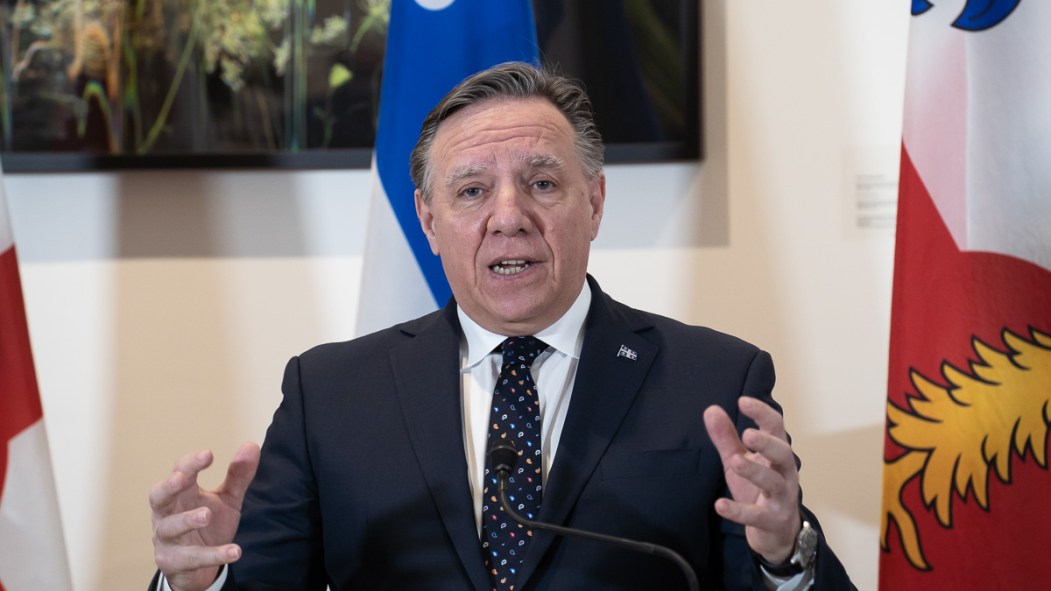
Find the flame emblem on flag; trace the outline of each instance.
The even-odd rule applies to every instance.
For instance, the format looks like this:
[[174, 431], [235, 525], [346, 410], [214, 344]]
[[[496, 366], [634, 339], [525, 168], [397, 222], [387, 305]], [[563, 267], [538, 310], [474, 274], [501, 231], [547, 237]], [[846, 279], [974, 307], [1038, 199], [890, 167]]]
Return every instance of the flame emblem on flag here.
[[924, 506], [932, 508], [941, 527], [952, 528], [954, 495], [965, 501], [970, 489], [982, 510], [989, 510], [988, 485], [991, 468], [1002, 482], [1011, 483], [1011, 464], [1013, 452], [1022, 458], [1029, 452], [1041, 467], [1047, 468], [1046, 446], [1051, 410], [1051, 335], [1030, 328], [1032, 339], [1028, 340], [1006, 329], [1002, 330], [1002, 339], [1009, 352], [998, 351], [976, 338], [972, 338], [972, 347], [979, 360], [970, 363], [969, 371], [963, 371], [946, 362], [941, 366], [946, 387], [912, 370], [910, 378], [919, 395], [908, 395], [908, 409], [887, 403], [887, 436], [907, 451], [899, 457], [885, 461], [881, 545], [884, 552], [889, 549], [890, 521], [896, 523], [907, 560], [917, 569], [929, 570], [914, 517], [902, 499], [903, 489], [909, 481], [918, 477]]

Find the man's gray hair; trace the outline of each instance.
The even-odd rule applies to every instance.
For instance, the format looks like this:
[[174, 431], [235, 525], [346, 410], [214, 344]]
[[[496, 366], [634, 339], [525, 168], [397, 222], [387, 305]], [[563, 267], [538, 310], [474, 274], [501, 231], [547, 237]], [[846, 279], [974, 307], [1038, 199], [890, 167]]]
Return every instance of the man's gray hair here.
[[426, 203], [431, 199], [431, 174], [430, 151], [440, 124], [457, 112], [469, 106], [489, 100], [504, 98], [520, 99], [541, 98], [548, 100], [566, 117], [574, 131], [576, 150], [586, 176], [590, 179], [602, 173], [604, 154], [604, 145], [594, 121], [591, 101], [581, 86], [573, 81], [523, 62], [508, 62], [472, 75], [453, 88], [425, 118], [418, 141], [410, 157], [410, 176]]

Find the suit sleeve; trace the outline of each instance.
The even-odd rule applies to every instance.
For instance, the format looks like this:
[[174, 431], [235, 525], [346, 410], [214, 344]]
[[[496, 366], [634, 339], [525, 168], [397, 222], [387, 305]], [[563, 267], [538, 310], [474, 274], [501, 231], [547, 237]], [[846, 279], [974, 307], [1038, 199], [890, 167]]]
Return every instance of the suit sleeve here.
[[246, 494], [240, 524], [235, 540], [243, 549], [242, 559], [232, 565], [224, 590], [266, 588], [323, 591], [327, 584], [325, 573], [321, 526], [316, 480], [312, 466], [304, 399], [301, 385], [299, 358], [292, 358], [286, 368], [282, 388], [284, 396], [265, 437], [258, 471]]

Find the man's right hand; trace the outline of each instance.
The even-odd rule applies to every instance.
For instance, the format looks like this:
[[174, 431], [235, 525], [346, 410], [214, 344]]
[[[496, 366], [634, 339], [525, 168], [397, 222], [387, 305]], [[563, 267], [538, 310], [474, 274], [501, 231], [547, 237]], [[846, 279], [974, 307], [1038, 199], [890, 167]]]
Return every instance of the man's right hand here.
[[245, 491], [255, 475], [260, 455], [259, 447], [253, 443], [246, 443], [239, 448], [229, 466], [225, 480], [218, 488], [212, 491], [202, 489], [197, 482], [198, 473], [212, 464], [213, 456], [210, 451], [202, 451], [184, 456], [178, 460], [170, 474], [151, 488], [149, 499], [152, 511], [153, 537], [156, 564], [174, 591], [202, 591], [212, 584], [218, 576], [220, 567], [238, 560], [241, 555], [241, 548], [232, 542], [238, 526]]

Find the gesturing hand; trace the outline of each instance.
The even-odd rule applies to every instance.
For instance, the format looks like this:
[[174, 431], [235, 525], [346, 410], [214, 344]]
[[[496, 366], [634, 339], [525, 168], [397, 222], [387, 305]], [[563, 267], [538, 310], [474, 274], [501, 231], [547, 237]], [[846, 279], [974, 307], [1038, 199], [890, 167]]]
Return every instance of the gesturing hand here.
[[709, 435], [720, 455], [728, 487], [733, 499], [721, 498], [715, 502], [715, 511], [722, 517], [744, 525], [749, 547], [769, 562], [777, 564], [786, 561], [792, 553], [801, 524], [799, 504], [799, 478], [794, 456], [783, 425], [783, 417], [768, 405], [754, 398], [742, 397], [739, 401], [739, 408], [742, 413], [755, 421], [759, 429], [747, 428], [740, 437], [726, 412], [719, 406], [708, 407], [704, 414], [704, 422]]
[[258, 467], [260, 451], [255, 443], [246, 443], [239, 448], [229, 466], [224, 482], [214, 491], [203, 490], [197, 483], [198, 473], [212, 464], [213, 456], [209, 450], [186, 455], [178, 460], [170, 474], [152, 487], [149, 498], [152, 511], [153, 537], [156, 564], [174, 591], [200, 591], [212, 584], [218, 575], [220, 566], [240, 559], [241, 549], [232, 542], [238, 525], [244, 494]]

